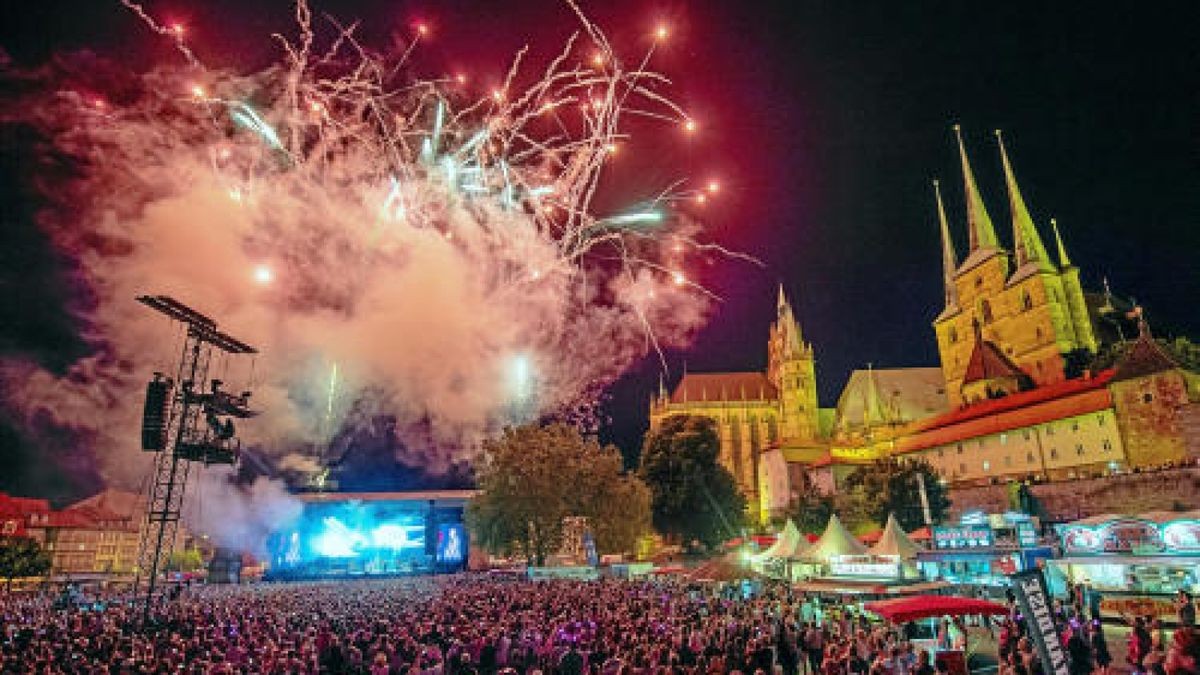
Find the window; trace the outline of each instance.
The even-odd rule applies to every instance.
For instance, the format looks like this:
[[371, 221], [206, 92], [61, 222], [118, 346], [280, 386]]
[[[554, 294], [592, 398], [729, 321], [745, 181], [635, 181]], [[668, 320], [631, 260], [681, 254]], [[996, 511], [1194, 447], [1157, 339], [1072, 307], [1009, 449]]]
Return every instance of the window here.
[[1032, 452], [1027, 452], [1026, 462], [1030, 464], [1031, 464], [1035, 462], [1035, 460], [1034, 456]]
[[1112, 450], [1112, 445], [1110, 439], [1104, 439], [1102, 442], [1102, 449], [1104, 452], [1108, 452]]
[[1153, 394], [1148, 392], [1143, 395], [1143, 402], [1148, 404], [1152, 402], [1153, 400]]
[[985, 299], [981, 301], [981, 311], [984, 323], [993, 323], [993, 315], [991, 306], [989, 301]]
[[944, 458], [944, 448], [939, 448], [938, 451], [938, 457], [940, 458]]
[[984, 446], [984, 439], [980, 437], [977, 441], [978, 446], [981, 450]]
[[1079, 423], [1077, 420], [1072, 422], [1072, 431], [1074, 432], [1078, 432], [1079, 430]]
[[982, 289], [983, 285], [983, 280], [981, 276], [977, 276], [975, 280], [975, 285], [976, 289]]
[[1054, 434], [1053, 425], [1051, 424], [1047, 424], [1045, 428], [1046, 435], [1049, 436], [1053, 436]]
[[1097, 422], [1099, 427], [1104, 427], [1106, 423], [1106, 419], [1105, 415], [1101, 413], [1101, 414], [1097, 415]]
[[1057, 449], [1053, 448], [1050, 451], [1050, 455], [1051, 459], [1057, 459], [1058, 457]]
[[1006, 467], [1010, 467], [1012, 464], [1011, 456], [1007, 455], [1005, 455], [1004, 459], [1004, 463]]
[[960, 474], [965, 473], [967, 469], [965, 463], [960, 463]]
[[1005, 433], [1001, 433], [999, 439], [1001, 444], [1003, 445], [1007, 444], [1007, 434]]
[[1077, 444], [1076, 449], [1076, 454], [1079, 456], [1083, 456], [1085, 453], [1084, 446], [1081, 444]]
[[957, 444], [957, 453], [961, 455], [963, 452], [963, 445], [961, 442]]
[[988, 460], [984, 460], [982, 464], [983, 471], [986, 472], [990, 470], [990, 463]]
[[1022, 307], [1023, 311], [1030, 311], [1033, 307], [1033, 302], [1031, 296], [1027, 290], [1022, 292]]
[[1031, 437], [1031, 433], [1030, 430], [1026, 429], [1022, 431], [1024, 441], [1029, 441]]
[[1043, 339], [1044, 335], [1041, 327], [1037, 327], [1035, 330], [1036, 337], [1039, 344]]
[[949, 328], [948, 335], [948, 339], [950, 343], [957, 343], [958, 339], [958, 335], [956, 330], [953, 326]]

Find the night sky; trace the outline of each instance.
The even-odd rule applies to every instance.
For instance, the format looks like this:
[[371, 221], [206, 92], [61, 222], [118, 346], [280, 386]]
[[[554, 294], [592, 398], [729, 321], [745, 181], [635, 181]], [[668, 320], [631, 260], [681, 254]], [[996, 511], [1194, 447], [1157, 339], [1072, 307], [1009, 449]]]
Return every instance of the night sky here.
[[[1105, 275], [1119, 294], [1138, 298], [1157, 333], [1200, 335], [1200, 221], [1200, 51], [1195, 48], [1190, 14], [1139, 4], [1105, 9], [1105, 3], [930, 3], [674, 2], [608, 0], [582, 4], [627, 55], [640, 54], [657, 22], [669, 24], [673, 33], [655, 63], [676, 80], [675, 98], [700, 121], [701, 132], [689, 140], [672, 128], [658, 128], [620, 157], [610, 195], [683, 176], [722, 181], [721, 197], [700, 212], [716, 241], [759, 258], [764, 267], [720, 258], [695, 260], [688, 272], [724, 299], [691, 350], [669, 353], [670, 383], [678, 379], [684, 360], [692, 371], [763, 368], [777, 282], [784, 283], [816, 354], [822, 405], [832, 405], [850, 370], [872, 361], [878, 368], [937, 364], [931, 322], [942, 302], [940, 256], [930, 179], [941, 177], [959, 253], [966, 249], [961, 177], [950, 125], [961, 122], [978, 180], [1003, 242], [1011, 238], [1007, 205], [992, 129], [1002, 128], [1025, 198], [1045, 238], [1050, 216], [1056, 217], [1086, 287], [1096, 289]], [[467, 72], [479, 86], [499, 78], [511, 54], [528, 40], [538, 58], [552, 55], [574, 24], [570, 12], [557, 0], [404, 2], [314, 0], [315, 9], [364, 22], [364, 41], [381, 45], [423, 20], [434, 29], [417, 62], [424, 71]], [[32, 223], [33, 206], [24, 197], [22, 156], [6, 151], [0, 159], [0, 347], [60, 367], [80, 349], [63, 305], [71, 295], [68, 264], [53, 253]], [[135, 67], [177, 57], [165, 41], [155, 37], [115, 1], [41, 0], [0, 3], [0, 46], [15, 63], [38, 64], [59, 51], [87, 48]], [[151, 14], [177, 18], [189, 26], [190, 43], [205, 62], [246, 70], [266, 65], [278, 55], [267, 34], [291, 29], [285, 2], [171, 0], [146, 3]], [[630, 453], [640, 443], [648, 397], [656, 386], [660, 364], [650, 358], [611, 389], [609, 436]], [[0, 466], [31, 463], [35, 451], [9, 428], [0, 426]], [[62, 488], [51, 469], [44, 469], [21, 492]], [[0, 477], [0, 491], [17, 487]]]

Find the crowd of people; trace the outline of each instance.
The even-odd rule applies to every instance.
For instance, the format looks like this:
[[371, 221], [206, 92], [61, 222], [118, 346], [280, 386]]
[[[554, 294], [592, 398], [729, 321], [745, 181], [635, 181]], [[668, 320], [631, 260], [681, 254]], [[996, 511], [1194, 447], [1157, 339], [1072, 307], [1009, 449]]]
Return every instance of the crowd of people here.
[[[963, 648], [972, 629], [962, 620], [943, 622], [929, 642], [918, 642], [913, 625], [895, 625], [874, 620], [849, 605], [807, 597], [782, 584], [755, 587], [701, 585], [660, 579], [644, 581], [530, 581], [470, 575], [444, 577], [199, 587], [169, 594], [145, 622], [139, 605], [75, 596], [66, 604], [49, 595], [27, 594], [0, 596], [0, 673], [344, 673], [430, 675], [934, 675], [949, 669], [945, 662], [934, 659], [929, 647]], [[1044, 675], [1015, 610], [997, 626], [982, 620], [974, 630], [998, 636], [1003, 673]], [[1075, 607], [1063, 610], [1072, 673], [1104, 672], [1110, 662], [1099, 627], [1075, 626]], [[1161, 672], [1176, 675], [1195, 673], [1195, 642], [1189, 629], [1179, 629], [1172, 643], [1153, 642], [1137, 667], [1155, 673], [1153, 651], [1162, 651]]]

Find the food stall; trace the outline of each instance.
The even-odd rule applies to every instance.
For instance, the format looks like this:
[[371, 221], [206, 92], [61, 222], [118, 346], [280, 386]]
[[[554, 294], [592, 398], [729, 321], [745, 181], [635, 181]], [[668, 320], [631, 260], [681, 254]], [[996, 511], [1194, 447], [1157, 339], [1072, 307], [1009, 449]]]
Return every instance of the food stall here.
[[1174, 596], [1180, 589], [1195, 594], [1200, 593], [1200, 510], [1187, 512], [1155, 512], [1134, 516], [1108, 514], [1057, 526], [1064, 557], [1050, 562], [1052, 590], [1062, 593], [1066, 582], [1085, 586], [1100, 594], [1101, 617], [1117, 617], [1138, 614], [1170, 618], [1175, 615]]
[[933, 527], [933, 549], [919, 552], [917, 556], [918, 567], [927, 578], [940, 578], [955, 583], [991, 587], [1000, 587], [1009, 585], [1008, 575], [1041, 566], [1039, 561], [1050, 559], [1053, 555], [1052, 550], [1040, 542], [1038, 520], [1022, 513], [986, 514], [977, 512], [965, 514], [958, 525]]
[[797, 585], [797, 589], [809, 593], [844, 596], [884, 597], [893, 595], [928, 592], [949, 585], [941, 581], [925, 582], [915, 564], [918, 548], [905, 534], [894, 517], [890, 517], [886, 526], [876, 545], [869, 550], [855, 539], [834, 516], [823, 535], [805, 554], [809, 564], [818, 566], [823, 574]]
[[968, 672], [967, 659], [970, 650], [968, 644], [964, 650], [940, 649], [937, 640], [936, 622], [943, 617], [957, 617], [975, 615], [1003, 616], [1010, 612], [1005, 605], [983, 599], [936, 595], [915, 595], [905, 597], [882, 600], [866, 603], [864, 609], [896, 624], [911, 624], [929, 619], [924, 639], [913, 639], [914, 648], [932, 651], [936, 662], [944, 664], [945, 670], [953, 675], [964, 675]]

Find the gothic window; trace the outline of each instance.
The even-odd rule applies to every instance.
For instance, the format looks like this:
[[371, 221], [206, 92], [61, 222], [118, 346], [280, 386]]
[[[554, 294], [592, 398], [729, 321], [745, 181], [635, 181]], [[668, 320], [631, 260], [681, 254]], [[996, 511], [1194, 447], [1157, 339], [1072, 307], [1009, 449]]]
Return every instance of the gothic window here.
[[1027, 290], [1022, 292], [1022, 309], [1027, 312], [1033, 308], [1033, 302], [1031, 296]]
[[984, 323], [993, 323], [993, 315], [991, 306], [989, 301], [985, 299], [981, 301], [981, 311]]
[[1102, 442], [1102, 449], [1104, 452], [1108, 452], [1112, 450], [1112, 445], [1110, 439], [1104, 439]]
[[948, 332], [948, 339], [950, 343], [957, 343], [958, 339], [958, 335], [955, 327], [951, 326]]
[[1057, 449], [1053, 447], [1050, 451], [1050, 455], [1051, 459], [1057, 459], [1058, 457]]
[[983, 285], [983, 280], [981, 276], [977, 276], [975, 280], [975, 285], [976, 289], [982, 289]]
[[1042, 341], [1044, 336], [1042, 328], [1040, 326], [1035, 329], [1036, 338], [1039, 343]]

